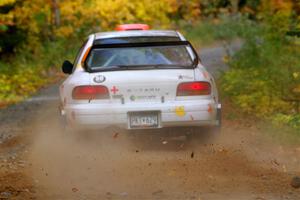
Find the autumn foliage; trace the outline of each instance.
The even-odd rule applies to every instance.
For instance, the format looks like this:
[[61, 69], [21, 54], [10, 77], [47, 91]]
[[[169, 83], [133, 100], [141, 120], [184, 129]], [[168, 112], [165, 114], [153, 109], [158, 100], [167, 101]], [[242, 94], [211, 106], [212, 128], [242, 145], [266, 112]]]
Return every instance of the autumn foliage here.
[[[18, 0], [0, 0], [0, 32], [3, 33], [14, 27], [26, 34], [27, 42], [31, 42], [33, 46], [37, 45], [37, 40], [42, 40], [53, 39], [59, 37], [63, 38], [76, 37], [84, 37], [90, 33], [96, 31], [103, 31], [112, 30], [117, 24], [128, 23], [146, 23], [155, 28], [169, 28], [183, 21], [191, 24], [206, 17], [212, 17], [216, 18], [220, 15], [225, 14], [233, 14], [238, 12], [245, 13], [259, 19], [264, 12], [280, 12], [293, 18], [299, 18], [300, 8], [300, 3], [296, 0], [197, 0], [159, 0], [155, 1], [151, 0], [26, 0], [22, 1]], [[23, 38], [19, 42], [24, 42]]]

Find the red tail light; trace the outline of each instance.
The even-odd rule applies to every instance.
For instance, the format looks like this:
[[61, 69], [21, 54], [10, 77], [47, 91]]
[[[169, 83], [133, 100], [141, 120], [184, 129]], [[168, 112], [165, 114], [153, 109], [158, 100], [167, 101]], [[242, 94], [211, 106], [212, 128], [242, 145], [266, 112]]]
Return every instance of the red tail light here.
[[72, 98], [76, 100], [84, 100], [101, 99], [108, 99], [109, 97], [109, 92], [106, 86], [78, 86], [74, 88], [72, 94]]
[[211, 93], [211, 86], [209, 82], [188, 82], [184, 83], [180, 83], [177, 88], [177, 96], [189, 96], [206, 95], [210, 95]]

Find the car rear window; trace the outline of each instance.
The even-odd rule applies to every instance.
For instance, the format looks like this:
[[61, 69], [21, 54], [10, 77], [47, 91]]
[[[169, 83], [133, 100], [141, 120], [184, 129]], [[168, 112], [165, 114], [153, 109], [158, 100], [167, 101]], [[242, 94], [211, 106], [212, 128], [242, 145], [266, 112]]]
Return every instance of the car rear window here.
[[189, 43], [185, 41], [175, 41], [169, 42], [163, 41], [165, 42], [130, 43], [124, 43], [106, 44], [94, 45], [91, 50], [89, 54], [85, 63], [86, 66], [89, 71], [124, 70], [129, 69], [136, 69], [138, 70], [146, 68], [157, 68], [161, 69], [168, 68], [190, 68], [194, 67], [195, 62], [195, 58], [192, 58], [188, 49], [192, 49]]

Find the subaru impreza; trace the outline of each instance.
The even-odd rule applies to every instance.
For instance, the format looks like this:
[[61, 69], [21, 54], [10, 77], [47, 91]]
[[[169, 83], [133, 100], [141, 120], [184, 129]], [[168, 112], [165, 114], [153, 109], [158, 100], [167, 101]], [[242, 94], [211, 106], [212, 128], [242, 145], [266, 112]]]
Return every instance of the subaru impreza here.
[[60, 86], [60, 112], [68, 127], [84, 129], [100, 129], [113, 126], [131, 130], [140, 129], [159, 129], [167, 127], [189, 127], [194, 128], [203, 127], [219, 129], [221, 122], [221, 106], [216, 85], [214, 79], [202, 64], [193, 46], [179, 32], [171, 30], [150, 30], [147, 25], [133, 25], [119, 25], [117, 31], [96, 33], [89, 36], [83, 44], [74, 62], [65, 61], [62, 66], [63, 72], [68, 75], [66, 79]]

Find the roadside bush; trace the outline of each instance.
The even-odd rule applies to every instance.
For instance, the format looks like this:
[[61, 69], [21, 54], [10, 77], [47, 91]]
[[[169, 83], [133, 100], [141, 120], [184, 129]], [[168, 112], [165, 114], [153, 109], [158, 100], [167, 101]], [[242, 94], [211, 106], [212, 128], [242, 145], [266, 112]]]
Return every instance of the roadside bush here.
[[228, 15], [221, 15], [217, 18], [203, 20], [199, 21], [194, 24], [190, 24], [182, 23], [180, 26], [183, 31], [184, 31], [185, 35], [188, 39], [194, 43], [199, 46], [204, 45], [210, 45], [216, 42], [229, 42], [232, 40], [234, 40], [247, 37], [247, 35], [257, 35], [257, 29], [252, 27], [256, 26], [255, 22], [249, 20], [247, 16], [239, 15], [232, 16]]
[[270, 119], [276, 123], [280, 122], [294, 127], [295, 128], [300, 128], [299, 123], [299, 109], [297, 105], [293, 100], [300, 100], [300, 48], [285, 36], [289, 28], [289, 17], [283, 13], [278, 13], [274, 15], [265, 17], [264, 21], [246, 29], [244, 29], [243, 34], [244, 43], [242, 49], [229, 61], [230, 70], [221, 76], [221, 87], [224, 95], [230, 98], [234, 104], [240, 108], [246, 113], [260, 117]]
[[277, 125], [275, 126], [280, 126], [285, 125], [289, 126], [295, 129], [300, 129], [300, 114], [291, 115], [287, 114], [276, 114], [272, 119], [273, 124]]
[[6, 60], [0, 61], [0, 107], [6, 106], [8, 104], [15, 103], [22, 100], [32, 94], [45, 85], [60, 78], [57, 72], [63, 61], [63, 59], [68, 59], [73, 60], [76, 52], [81, 43], [75, 41], [71, 42], [61, 40], [56, 42], [44, 42], [44, 45], [36, 47], [36, 51], [27, 51], [25, 47], [21, 47], [17, 51], [16, 55], [13, 57], [6, 58]]

